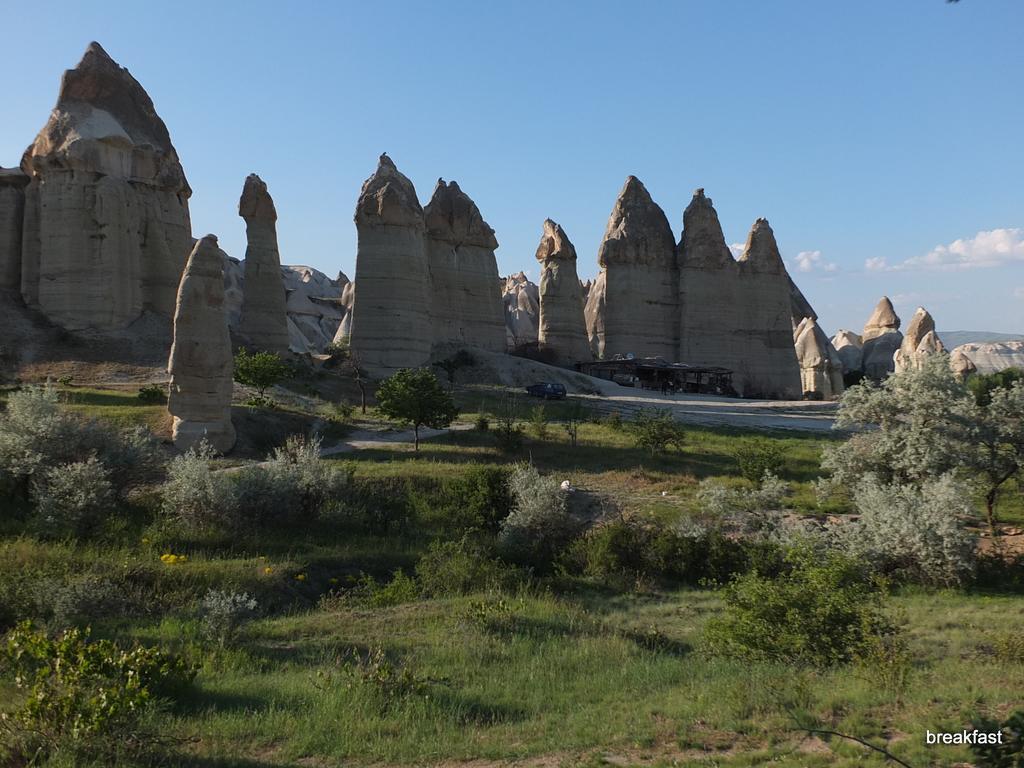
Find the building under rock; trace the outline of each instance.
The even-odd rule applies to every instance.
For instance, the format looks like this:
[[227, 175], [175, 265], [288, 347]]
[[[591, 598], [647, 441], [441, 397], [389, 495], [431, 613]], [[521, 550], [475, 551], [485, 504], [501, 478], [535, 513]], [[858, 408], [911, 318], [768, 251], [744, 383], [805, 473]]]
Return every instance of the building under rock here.
[[[125, 327], [147, 310], [171, 318], [178, 284], [192, 242], [188, 204], [191, 191], [167, 130], [142, 86], [95, 42], [90, 44], [78, 66], [64, 73], [55, 109], [20, 162], [25, 184], [23, 201], [11, 203], [9, 193], [0, 199], [0, 255], [4, 285], [18, 284], [24, 302], [69, 330], [113, 330]], [[20, 205], [23, 212], [20, 221], [9, 213]], [[20, 261], [12, 249], [20, 242]]]
[[413, 185], [384, 154], [375, 172], [363, 185], [355, 215], [358, 238], [355, 287], [349, 341], [362, 366], [373, 376], [385, 376], [401, 368], [427, 364], [434, 345], [455, 342], [497, 351], [505, 350], [505, 335], [497, 267], [493, 255], [498, 243], [473, 201], [454, 183], [439, 182], [427, 210], [421, 208]]

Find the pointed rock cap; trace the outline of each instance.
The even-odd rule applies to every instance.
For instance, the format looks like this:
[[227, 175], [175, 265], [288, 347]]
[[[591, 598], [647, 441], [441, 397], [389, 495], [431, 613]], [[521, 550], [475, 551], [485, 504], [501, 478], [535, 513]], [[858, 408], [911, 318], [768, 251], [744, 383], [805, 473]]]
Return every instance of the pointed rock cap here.
[[904, 337], [909, 348], [913, 349], [917, 349], [927, 335], [935, 332], [935, 324], [931, 315], [922, 307], [918, 307], [909, 324]]
[[[191, 194], [166, 126], [157, 113], [151, 98], [125, 67], [119, 66], [97, 42], [91, 42], [77, 67], [64, 73], [57, 102], [47, 123], [23, 156], [21, 166], [26, 173], [33, 173], [40, 164], [54, 163], [59, 166], [74, 162], [76, 167], [86, 167], [97, 160], [95, 152], [76, 152], [74, 146], [79, 141], [99, 141], [127, 147], [154, 157], [141, 164], [133, 157], [131, 174], [162, 187]], [[105, 173], [112, 169], [100, 168]]]
[[380, 156], [378, 166], [374, 174], [364, 182], [356, 207], [355, 220], [357, 225], [385, 225], [423, 227], [423, 211], [417, 198], [414, 186], [410, 180], [399, 172], [393, 161], [385, 153]]
[[652, 199], [643, 184], [634, 176], [629, 175], [617, 199], [609, 220], [599, 251], [599, 264], [603, 267], [613, 264], [638, 264], [655, 265], [671, 268], [675, 263], [675, 242], [671, 227], [663, 211]]
[[807, 317], [803, 320], [797, 328], [795, 334], [795, 345], [797, 358], [802, 368], [813, 368], [821, 365], [829, 359], [828, 350], [828, 340], [812, 318]]
[[849, 346], [853, 346], [860, 348], [864, 345], [861, 336], [851, 331], [844, 329], [840, 329], [831, 340], [832, 345], [837, 349]]
[[576, 261], [577, 255], [573, 245], [560, 225], [550, 219], [546, 219], [543, 224], [543, 233], [536, 254], [537, 260], [543, 262], [549, 259], [569, 260]]
[[887, 296], [883, 296], [879, 301], [873, 313], [865, 325], [864, 330], [864, 335], [869, 335], [873, 330], [877, 336], [879, 331], [884, 332], [888, 330], [898, 330], [901, 322], [899, 317], [895, 311], [891, 301]]
[[923, 336], [917, 346], [916, 351], [920, 354], [931, 354], [944, 352], [945, 348], [943, 343], [934, 330], [930, 330]]
[[738, 261], [746, 264], [756, 271], [780, 274], [785, 274], [786, 270], [772, 229], [766, 218], [757, 218], [748, 236], [743, 254]]
[[950, 367], [953, 372], [962, 379], [972, 374], [977, 372], [977, 366], [967, 355], [961, 347], [957, 347], [952, 353], [950, 357]]
[[187, 276], [219, 277], [223, 274], [225, 254], [219, 247], [217, 235], [207, 234], [196, 241], [183, 273]]
[[471, 198], [463, 192], [455, 180], [447, 183], [442, 179], [438, 179], [429, 204], [422, 210], [427, 231], [432, 238], [457, 245], [473, 245], [493, 250], [499, 247], [494, 231], [483, 218], [477, 206]]
[[273, 221], [278, 220], [273, 200], [268, 191], [266, 183], [256, 174], [250, 174], [245, 180], [241, 197], [239, 203], [239, 215], [244, 219], [259, 219]]
[[680, 267], [717, 267], [732, 265], [735, 261], [725, 239], [717, 213], [710, 198], [706, 197], [703, 188], [698, 188], [694, 193], [692, 199], [683, 214], [683, 229], [680, 245]]

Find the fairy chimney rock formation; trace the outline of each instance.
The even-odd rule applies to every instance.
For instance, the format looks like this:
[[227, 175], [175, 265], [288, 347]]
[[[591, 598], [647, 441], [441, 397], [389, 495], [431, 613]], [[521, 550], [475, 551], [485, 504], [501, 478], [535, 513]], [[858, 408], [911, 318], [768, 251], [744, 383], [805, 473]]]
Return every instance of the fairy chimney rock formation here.
[[801, 384], [804, 396], [819, 397], [825, 399], [835, 399], [842, 395], [844, 388], [842, 373], [842, 363], [837, 352], [826, 335], [812, 317], [805, 317], [794, 333], [794, 344], [801, 371]]
[[978, 369], [974, 362], [970, 359], [961, 347], [957, 347], [951, 354], [949, 363], [950, 367], [954, 374], [962, 381], [966, 380], [969, 376], [977, 372]]
[[923, 307], [919, 307], [910, 322], [899, 349], [894, 353], [893, 362], [894, 372], [919, 369], [928, 355], [944, 352], [945, 348], [935, 331], [934, 319]]
[[351, 347], [368, 373], [375, 377], [387, 376], [401, 368], [422, 366], [429, 361], [432, 341], [430, 273], [426, 254], [424, 216], [412, 182], [400, 173], [390, 158], [384, 153], [375, 172], [363, 185], [354, 216], [357, 230], [356, 278], [358, 287], [352, 311], [351, 332]]
[[845, 329], [840, 329], [830, 341], [836, 350], [843, 367], [845, 373], [863, 372], [863, 342], [861, 336]]
[[793, 284], [786, 270], [770, 226], [765, 219], [758, 219], [750, 232], [743, 255], [738, 261], [732, 257], [711, 199], [699, 188], [684, 213], [682, 237], [679, 246], [679, 360], [692, 365], [725, 367], [733, 371], [733, 386], [744, 396], [796, 398], [802, 394], [801, 371], [794, 343], [795, 317]]
[[523, 271], [504, 278], [500, 285], [505, 316], [506, 332], [506, 341], [509, 349], [514, 349], [522, 345], [536, 343], [538, 338], [539, 312], [539, 287], [527, 278]]
[[25, 203], [25, 188], [29, 182], [29, 177], [19, 169], [7, 169], [0, 167], [0, 289], [20, 289], [21, 280], [22, 238], [22, 231]]
[[22, 293], [25, 301], [65, 328], [106, 330], [124, 327], [147, 309], [170, 317], [175, 309], [175, 294], [191, 241], [188, 199], [192, 193], [167, 130], [142, 86], [95, 42], [90, 44], [77, 67], [65, 72], [56, 105], [48, 121], [22, 158], [21, 168], [29, 176], [22, 239]]
[[426, 234], [426, 247], [432, 290], [432, 340], [434, 344], [458, 343], [498, 352], [505, 350], [506, 340], [497, 264], [494, 252], [498, 245], [493, 229], [487, 224], [473, 200], [463, 192], [455, 181], [447, 182], [439, 178], [430, 201], [423, 211]]
[[585, 320], [582, 290], [577, 271], [577, 258], [575, 249], [561, 226], [547, 218], [543, 225], [543, 233], [536, 254], [541, 269], [540, 288], [540, 314], [538, 338], [540, 350], [546, 354], [554, 364], [569, 367], [592, 358]]
[[862, 331], [863, 349], [863, 373], [867, 377], [877, 382], [894, 371], [894, 356], [901, 346], [904, 337], [899, 330], [901, 322], [889, 298], [883, 296]]
[[238, 333], [251, 348], [283, 354], [289, 351], [289, 336], [285, 289], [282, 277], [276, 230], [277, 215], [273, 200], [268, 191], [267, 186], [255, 173], [246, 178], [239, 203], [239, 214], [246, 223], [247, 245], [244, 263], [244, 287]]
[[174, 315], [174, 337], [168, 365], [170, 380], [167, 408], [173, 418], [173, 440], [176, 447], [185, 451], [205, 439], [216, 450], [224, 454], [234, 446], [236, 434], [232, 424], [230, 408], [233, 385], [233, 358], [224, 303], [224, 257], [215, 236], [207, 235], [197, 241], [181, 278]]
[[605, 359], [630, 353], [638, 357], [661, 357], [671, 360], [677, 355], [677, 280], [674, 236], [664, 212], [653, 200], [643, 184], [634, 176], [629, 175], [614, 205], [599, 252], [599, 261], [604, 281], [599, 280], [590, 293], [593, 302], [595, 289], [603, 288], [603, 309], [600, 320], [591, 330], [597, 339], [597, 355]]

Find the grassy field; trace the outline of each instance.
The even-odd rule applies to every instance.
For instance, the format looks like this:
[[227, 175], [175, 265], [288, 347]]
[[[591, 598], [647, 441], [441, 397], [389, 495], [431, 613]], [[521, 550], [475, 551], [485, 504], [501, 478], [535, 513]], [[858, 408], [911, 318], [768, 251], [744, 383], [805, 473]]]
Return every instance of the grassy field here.
[[[0, 538], [0, 599], [28, 605], [70, 585], [100, 581], [118, 603], [91, 624], [97, 636], [159, 644], [194, 661], [200, 670], [190, 695], [159, 715], [159, 731], [169, 739], [173, 765], [281, 768], [288, 766], [599, 766], [884, 766], [885, 758], [847, 740], [806, 734], [800, 724], [849, 733], [885, 746], [913, 766], [957, 766], [972, 760], [965, 747], [925, 747], [924, 730], [959, 730], [979, 716], [1002, 717], [1024, 705], [1024, 594], [1003, 590], [898, 590], [889, 609], [906, 627], [911, 663], [906, 681], [893, 680], [884, 667], [854, 663], [825, 670], [715, 658], [701, 648], [702, 626], [723, 610], [719, 589], [650, 584], [616, 589], [566, 574], [535, 580], [517, 590], [432, 599], [411, 597], [392, 606], [356, 598], [346, 589], [368, 574], [383, 584], [398, 570], [410, 575], [431, 543], [444, 535], [434, 519], [412, 519], [386, 533], [369, 531], [341, 518], [323, 520], [308, 528], [206, 543], [169, 533], [152, 520], [143, 499], [92, 543], [42, 542], [14, 532]], [[568, 479], [599, 507], [669, 522], [695, 512], [697, 484], [710, 477], [740, 486], [734, 452], [744, 442], [766, 438], [781, 447], [794, 510], [813, 516], [846, 511], [841, 505], [817, 507], [813, 490], [821, 450], [832, 437], [692, 428], [682, 450], [654, 457], [634, 446], [629, 432], [608, 422], [582, 424], [575, 449], [558, 422], [565, 406], [552, 407], [546, 437], [527, 434], [520, 450], [501, 451], [492, 427], [502, 401], [463, 395], [464, 420], [490, 416], [492, 430], [458, 432], [424, 443], [417, 455], [407, 445], [355, 452], [338, 459], [364, 484], [398, 480], [425, 492], [479, 464], [501, 466], [527, 460], [560, 479]], [[259, 617], [223, 648], [202, 635], [195, 602], [210, 588], [245, 591], [259, 600]], [[141, 405], [132, 393], [74, 388], [68, 407], [122, 425], [160, 425], [162, 406]], [[0, 710], [18, 701], [11, 679], [0, 676]], [[1008, 494], [1003, 517], [1024, 520], [1020, 494]], [[168, 565], [159, 558], [169, 552], [187, 555], [187, 561]], [[278, 439], [283, 422], [265, 440]]]

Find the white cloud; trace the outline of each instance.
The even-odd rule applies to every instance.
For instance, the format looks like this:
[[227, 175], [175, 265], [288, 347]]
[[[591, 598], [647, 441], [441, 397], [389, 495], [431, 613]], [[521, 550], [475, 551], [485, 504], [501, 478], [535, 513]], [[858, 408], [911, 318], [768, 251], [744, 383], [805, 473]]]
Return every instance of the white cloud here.
[[821, 250], [815, 250], [813, 251], [802, 251], [797, 254], [793, 261], [798, 271], [806, 273], [818, 270], [828, 272], [834, 272], [838, 270], [838, 265], [832, 262], [823, 261]]
[[922, 270], [957, 271], [1004, 266], [1008, 264], [1024, 262], [1024, 228], [1001, 228], [979, 232], [970, 238], [956, 240], [951, 243], [937, 246], [925, 255], [912, 257], [892, 266], [888, 266], [884, 259], [868, 259], [865, 265], [867, 269], [891, 271]]
[[1024, 299], [1024, 286], [1014, 288], [1013, 295], [1014, 297], [1020, 299]]
[[888, 269], [887, 262], [884, 257], [870, 257], [865, 262], [865, 268], [869, 271], [884, 271]]

